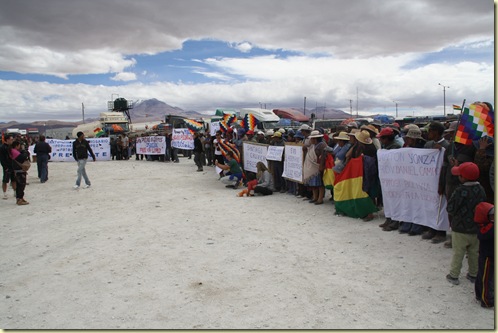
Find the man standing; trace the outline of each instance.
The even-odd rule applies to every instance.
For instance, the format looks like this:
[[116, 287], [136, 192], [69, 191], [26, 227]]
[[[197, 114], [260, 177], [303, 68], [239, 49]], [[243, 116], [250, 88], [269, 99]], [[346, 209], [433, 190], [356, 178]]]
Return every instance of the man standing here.
[[203, 171], [203, 166], [201, 160], [201, 155], [203, 151], [202, 143], [198, 132], [194, 132], [194, 150], [193, 148], [194, 155], [194, 161], [197, 167], [197, 171], [199, 172]]
[[10, 147], [14, 140], [13, 134], [6, 134], [4, 138], [4, 142], [0, 148], [0, 160], [3, 170], [2, 188], [3, 192], [3, 198], [4, 200], [8, 199], [7, 193], [7, 189], [9, 181], [10, 181], [14, 190], [16, 190], [16, 185], [15, 176], [14, 172], [12, 168], [12, 160], [9, 153]]
[[38, 177], [41, 183], [45, 183], [48, 179], [48, 161], [50, 157], [50, 153], [52, 152], [52, 147], [44, 140], [46, 139], [44, 135], [40, 135], [39, 142], [35, 145], [34, 149], [34, 153], [35, 153], [37, 157], [37, 161]]
[[80, 131], [77, 134], [77, 139], [73, 143], [73, 158], [78, 162], [77, 178], [76, 183], [73, 187], [73, 189], [79, 189], [81, 181], [81, 177], [83, 176], [86, 186], [85, 184], [84, 188], [88, 188], [92, 185], [86, 173], [85, 167], [88, 157], [88, 152], [92, 157], [94, 162], [96, 161], [96, 157], [91, 148], [88, 141], [85, 138], [84, 133]]

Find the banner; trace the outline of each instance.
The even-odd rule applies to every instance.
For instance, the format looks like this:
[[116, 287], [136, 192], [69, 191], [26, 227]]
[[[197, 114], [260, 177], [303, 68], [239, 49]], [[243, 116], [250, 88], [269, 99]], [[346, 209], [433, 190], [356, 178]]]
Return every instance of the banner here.
[[164, 136], [149, 136], [145, 137], [136, 137], [136, 154], [155, 155], [164, 155], [166, 151], [166, 142]]
[[210, 125], [210, 135], [214, 137], [215, 136], [217, 131], [220, 130], [220, 122], [218, 121], [214, 122], [211, 122]]
[[[75, 161], [72, 154], [72, 147], [74, 140], [68, 140], [46, 139], [46, 142], [51, 146], [52, 150], [51, 157], [50, 161], [67, 162], [73, 162]], [[96, 157], [96, 161], [106, 161], [111, 160], [110, 147], [110, 139], [107, 137], [103, 138], [92, 138], [86, 139], [89, 143]], [[89, 160], [92, 157], [89, 155]]]
[[377, 151], [380, 183], [381, 182], [385, 216], [400, 221], [411, 222], [430, 227], [437, 230], [448, 230], [450, 226], [446, 209], [446, 199], [444, 195], [440, 197], [438, 193], [438, 182], [445, 150], [412, 148], [403, 148], [391, 150], [381, 150]]
[[282, 159], [282, 153], [283, 155], [284, 147], [282, 146], [268, 146], [268, 150], [266, 158], [268, 160], [277, 161], [281, 161]]
[[303, 145], [301, 144], [285, 143], [285, 153], [284, 168], [282, 176], [283, 177], [296, 182], [302, 183], [303, 179]]
[[264, 144], [252, 143], [243, 141], [243, 166], [244, 170], [253, 172], [257, 172], [256, 164], [260, 161], [264, 163], [268, 168], [268, 164], [266, 158], [267, 153], [268, 149], [268, 145]]
[[183, 128], [181, 129], [173, 129], [172, 136], [172, 147], [174, 148], [186, 150], [193, 150], [194, 148], [193, 136], [190, 132], [189, 129]]

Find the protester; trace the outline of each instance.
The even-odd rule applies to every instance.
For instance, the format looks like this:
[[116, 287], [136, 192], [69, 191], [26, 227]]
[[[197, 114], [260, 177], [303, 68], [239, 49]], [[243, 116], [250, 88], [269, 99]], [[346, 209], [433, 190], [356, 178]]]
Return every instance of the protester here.
[[481, 306], [487, 308], [494, 307], [494, 205], [487, 202], [481, 202], [476, 207], [474, 216], [474, 220], [479, 229], [477, 236], [479, 240], [478, 272], [475, 284], [476, 299], [480, 302]]
[[88, 189], [91, 185], [90, 179], [88, 178], [85, 167], [87, 162], [89, 152], [92, 157], [94, 162], [97, 160], [94, 153], [90, 146], [89, 142], [85, 138], [85, 134], [81, 131], [77, 133], [77, 139], [73, 143], [72, 151], [73, 157], [77, 162], [78, 166], [77, 173], [77, 178], [76, 183], [73, 187], [73, 189], [79, 189], [81, 182], [81, 177], [83, 176], [86, 185], [83, 187]]
[[46, 139], [44, 135], [39, 136], [39, 142], [35, 145], [34, 150], [35, 155], [36, 153], [37, 159], [37, 165], [38, 177], [41, 183], [45, 183], [48, 179], [48, 163], [52, 150], [51, 146], [47, 143], [45, 139]]
[[213, 164], [213, 154], [211, 136], [209, 133], [207, 133], [204, 138], [203, 143], [204, 147], [204, 151], [207, 161], [207, 166], [212, 166]]
[[27, 182], [27, 171], [22, 169], [22, 165], [25, 161], [29, 161], [29, 152], [21, 148], [21, 142], [18, 140], [14, 140], [11, 147], [10, 151], [10, 155], [12, 162], [12, 168], [15, 174], [16, 184], [16, 205], [26, 205], [30, 203], [24, 199], [25, 189]]
[[320, 164], [321, 158], [325, 158], [324, 149], [328, 146], [322, 141], [323, 135], [319, 131], [315, 130], [309, 134], [310, 144], [311, 144], [307, 151], [303, 167], [303, 181], [305, 185], [311, 188], [313, 197], [308, 201], [317, 205], [322, 204], [325, 191], [323, 184], [323, 170], [320, 170]]
[[468, 262], [468, 272], [466, 278], [475, 283], [478, 271], [478, 252], [479, 242], [477, 236], [478, 231], [477, 226], [474, 222], [474, 212], [478, 203], [486, 201], [486, 195], [484, 189], [477, 181], [479, 177], [479, 168], [472, 162], [467, 162], [452, 168], [451, 173], [458, 178], [461, 184], [455, 190], [448, 201], [447, 210], [451, 218], [453, 256], [451, 262], [450, 272], [446, 277], [448, 281], [455, 285], [459, 284], [459, 277], [462, 266], [463, 259], [467, 254]]
[[227, 151], [227, 157], [228, 165], [218, 163], [218, 160], [215, 160], [215, 165], [223, 170], [229, 171], [225, 176], [220, 179], [223, 183], [227, 184], [227, 187], [232, 187], [236, 189], [240, 186], [243, 176], [242, 170], [240, 166], [237, 162], [234, 157], [234, 153], [231, 151]]
[[480, 174], [479, 178], [479, 182], [485, 190], [487, 198], [486, 201], [489, 203], [494, 203], [494, 192], [491, 185], [490, 176], [490, 172], [491, 166], [494, 160], [494, 138], [487, 136], [485, 136], [473, 142], [473, 143], [477, 150], [475, 155], [474, 162], [479, 168]]
[[256, 165], [257, 170], [256, 179], [252, 180], [253, 181], [248, 182], [248, 188], [240, 192], [237, 196], [242, 196], [246, 193], [246, 196], [253, 196], [257, 193], [264, 195], [270, 195], [274, 192], [273, 182], [273, 178], [268, 169], [263, 162], [259, 161]]
[[3, 172], [2, 184], [3, 196], [4, 200], [8, 199], [7, 190], [10, 181], [12, 187], [15, 192], [16, 190], [16, 181], [15, 174], [12, 168], [12, 160], [10, 156], [10, 149], [12, 144], [14, 140], [14, 134], [6, 134], [4, 137], [4, 141], [0, 149], [0, 161], [2, 166]]
[[[282, 159], [279, 161], [268, 161], [271, 163], [273, 172], [275, 191], [282, 193], [287, 192], [285, 179], [282, 177], [284, 164], [284, 154], [282, 154]], [[271, 146], [277, 146], [284, 147], [285, 144], [282, 138], [282, 132], [277, 130], [272, 137], [272, 141]]]
[[197, 168], [197, 172], [201, 172], [203, 171], [203, 167], [201, 159], [201, 155], [203, 151], [203, 146], [200, 138], [200, 134], [196, 131], [194, 134], [194, 150], [193, 148], [194, 156], [194, 163], [196, 164]]

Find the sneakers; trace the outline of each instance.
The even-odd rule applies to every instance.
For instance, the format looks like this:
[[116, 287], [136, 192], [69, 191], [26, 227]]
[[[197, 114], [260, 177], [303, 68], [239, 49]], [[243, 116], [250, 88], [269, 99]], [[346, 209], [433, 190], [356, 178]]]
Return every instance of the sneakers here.
[[475, 283], [476, 279], [476, 277], [471, 276], [468, 272], [466, 276], [466, 277], [471, 283]]
[[86, 184], [88, 185], [86, 185], [82, 188], [87, 189], [91, 187], [91, 185]]
[[447, 280], [451, 283], [455, 285], [459, 285], [460, 283], [459, 279], [457, 278], [452, 277], [449, 273], [446, 277]]
[[8, 196], [6, 192], [3, 193], [3, 198], [1, 199], [6, 200], [8, 199]]
[[21, 199], [17, 199], [17, 200], [16, 204], [19, 205], [27, 205], [30, 203], [26, 201], [27, 200]]
[[73, 188], [75, 190], [79, 189], [79, 185], [74, 185]]

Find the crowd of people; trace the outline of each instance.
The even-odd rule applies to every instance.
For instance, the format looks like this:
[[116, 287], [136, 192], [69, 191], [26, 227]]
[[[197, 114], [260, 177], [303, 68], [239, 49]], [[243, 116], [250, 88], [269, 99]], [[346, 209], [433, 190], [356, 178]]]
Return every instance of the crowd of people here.
[[[365, 222], [373, 221], [375, 212], [383, 209], [383, 201], [381, 183], [379, 179], [377, 153], [380, 149], [387, 150], [410, 148], [433, 149], [445, 149], [443, 161], [438, 182], [438, 194], [446, 197], [448, 202], [447, 213], [451, 228], [451, 239], [447, 237], [446, 231], [438, 230], [410, 221], [399, 221], [389, 216], [379, 226], [382, 231], [391, 232], [397, 230], [401, 234], [420, 237], [433, 243], [444, 243], [444, 247], [454, 249], [447, 281], [458, 285], [463, 260], [467, 256], [468, 268], [466, 278], [475, 284], [476, 298], [483, 307], [494, 307], [494, 139], [486, 136], [470, 145], [464, 145], [454, 141], [457, 122], [443, 124], [435, 121], [421, 127], [412, 123], [401, 128], [397, 123], [383, 124], [376, 122], [360, 126], [354, 121], [335, 128], [335, 132], [321, 128], [313, 129], [308, 125], [303, 125], [298, 129], [289, 129], [245, 131], [241, 128], [229, 128], [225, 131], [218, 130], [213, 138], [209, 133], [194, 133], [194, 151], [183, 151], [184, 155], [190, 160], [194, 154], [194, 161], [198, 172], [204, 171], [205, 166], [216, 167], [219, 172], [219, 179], [228, 187], [241, 190], [235, 193], [239, 196], [271, 195], [275, 193], [287, 193], [315, 205], [322, 205], [329, 192], [329, 201], [334, 202], [334, 188], [327, 185], [324, 176], [326, 161], [332, 159], [334, 172], [339, 175], [351, 161], [360, 157], [364, 159], [364, 179], [368, 179], [368, 185], [362, 184], [374, 208], [361, 218]], [[283, 177], [285, 156], [279, 161], [257, 162], [255, 172], [243, 169], [244, 142], [284, 147], [286, 142], [298, 144], [303, 149], [302, 183]], [[27, 149], [28, 143], [7, 134], [0, 150], [1, 163], [3, 168], [3, 199], [7, 199], [7, 188], [9, 181], [16, 193], [16, 205], [30, 204], [24, 198], [27, 171], [20, 166], [30, 158]], [[91, 183], [85, 171], [85, 166], [89, 153], [95, 162], [95, 156], [81, 131], [73, 144], [73, 156], [78, 164], [78, 176], [74, 188], [79, 189], [83, 177], [87, 188]], [[133, 154], [137, 160], [143, 160], [144, 156], [136, 153], [136, 140], [121, 134], [117, 139], [110, 139], [112, 160], [128, 160]], [[34, 149], [37, 156], [38, 174], [41, 184], [48, 180], [48, 161], [52, 150], [41, 135]], [[145, 159], [179, 163], [178, 150], [171, 145], [171, 134], [166, 139], [166, 151], [164, 155], [147, 155]]]

